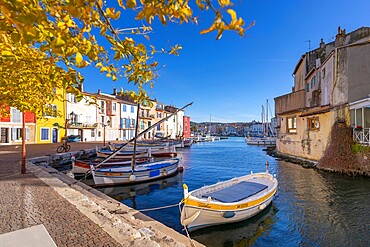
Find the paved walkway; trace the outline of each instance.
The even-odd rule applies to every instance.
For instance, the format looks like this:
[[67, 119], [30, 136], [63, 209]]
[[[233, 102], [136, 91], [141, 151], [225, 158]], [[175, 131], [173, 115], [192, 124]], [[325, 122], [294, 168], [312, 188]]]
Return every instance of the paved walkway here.
[[[58, 247], [59, 246], [121, 246], [114, 239], [91, 220], [79, 211], [77, 208], [62, 197], [51, 187], [46, 184], [32, 173], [28, 172], [24, 175], [20, 175], [20, 169], [21, 147], [17, 145], [0, 146], [0, 233], [5, 233], [41, 224], [43, 224]], [[36, 157], [55, 153], [56, 147], [60, 144], [49, 144], [41, 145], [31, 144], [27, 146], [27, 158]], [[96, 144], [86, 143], [72, 144], [72, 151], [95, 147]]]
[[[188, 239], [158, 222], [148, 218], [124, 205], [97, 195], [98, 199], [94, 198], [95, 189], [89, 192], [89, 188], [81, 189], [82, 185], [78, 187], [72, 182], [61, 181], [67, 178], [56, 171], [48, 173], [33, 165], [28, 165], [26, 174], [20, 175], [21, 146], [16, 145], [0, 146], [0, 234], [6, 233], [38, 225], [43, 224], [57, 246], [186, 246], [190, 246]], [[27, 149], [27, 159], [37, 157], [54, 154], [58, 144], [28, 144]], [[94, 148], [98, 143], [72, 143], [71, 151]], [[195, 246], [201, 246], [197, 242]]]

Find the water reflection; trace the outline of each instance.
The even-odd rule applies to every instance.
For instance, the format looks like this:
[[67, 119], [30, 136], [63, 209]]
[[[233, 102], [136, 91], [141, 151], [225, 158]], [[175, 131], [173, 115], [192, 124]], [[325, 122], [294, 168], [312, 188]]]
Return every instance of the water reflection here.
[[178, 184], [182, 184], [182, 173], [179, 173], [174, 176], [159, 180], [153, 181], [146, 183], [136, 184], [132, 185], [118, 186], [99, 188], [98, 190], [111, 197], [119, 201], [124, 202], [127, 204], [126, 200], [130, 200], [132, 204], [132, 208], [137, 209], [142, 209], [141, 207], [137, 207], [136, 199], [138, 196], [149, 195], [157, 190], [164, 190], [169, 187], [177, 186]]
[[220, 247], [239, 246], [237, 247], [251, 246], [255, 243], [257, 239], [267, 232], [272, 228], [275, 221], [274, 215], [276, 214], [277, 210], [273, 202], [265, 209], [259, 214], [247, 220], [238, 223], [216, 226], [199, 230], [191, 233], [192, 238], [196, 240], [201, 243], [207, 244], [207, 246]]
[[366, 242], [363, 233], [369, 236], [370, 229], [369, 224], [360, 224], [364, 220], [370, 221], [370, 210], [369, 179], [357, 179], [344, 177], [339, 175], [324, 173], [309, 169], [305, 169], [301, 167], [290, 163], [280, 162], [279, 167], [279, 195], [275, 201], [278, 208], [280, 209], [277, 215], [279, 224], [284, 225], [288, 243], [296, 245], [307, 245], [318, 246], [330, 244], [332, 246], [363, 246]]

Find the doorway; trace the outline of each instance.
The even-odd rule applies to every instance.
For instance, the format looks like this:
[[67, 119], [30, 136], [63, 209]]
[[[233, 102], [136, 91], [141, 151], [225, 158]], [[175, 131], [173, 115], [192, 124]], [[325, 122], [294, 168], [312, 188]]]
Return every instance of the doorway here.
[[9, 143], [8, 132], [9, 134], [9, 128], [1, 128], [1, 143]]
[[57, 143], [58, 141], [58, 129], [54, 128], [52, 130], [52, 141], [53, 143]]

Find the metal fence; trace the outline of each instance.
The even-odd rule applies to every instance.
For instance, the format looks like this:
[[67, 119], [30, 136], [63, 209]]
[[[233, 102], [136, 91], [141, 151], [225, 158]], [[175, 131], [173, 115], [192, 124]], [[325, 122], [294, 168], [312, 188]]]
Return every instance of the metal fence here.
[[364, 145], [369, 145], [370, 147], [370, 128], [364, 128], [362, 129], [354, 129], [353, 132], [353, 137], [354, 141]]

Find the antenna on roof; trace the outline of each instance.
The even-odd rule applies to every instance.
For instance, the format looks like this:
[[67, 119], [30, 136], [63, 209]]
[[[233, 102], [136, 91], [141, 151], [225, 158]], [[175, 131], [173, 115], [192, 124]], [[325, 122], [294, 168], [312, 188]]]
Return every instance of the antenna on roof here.
[[311, 45], [310, 47], [311, 40], [306, 40], [308, 41], [302, 41], [304, 42], [308, 42], [308, 52], [312, 51], [311, 50]]

